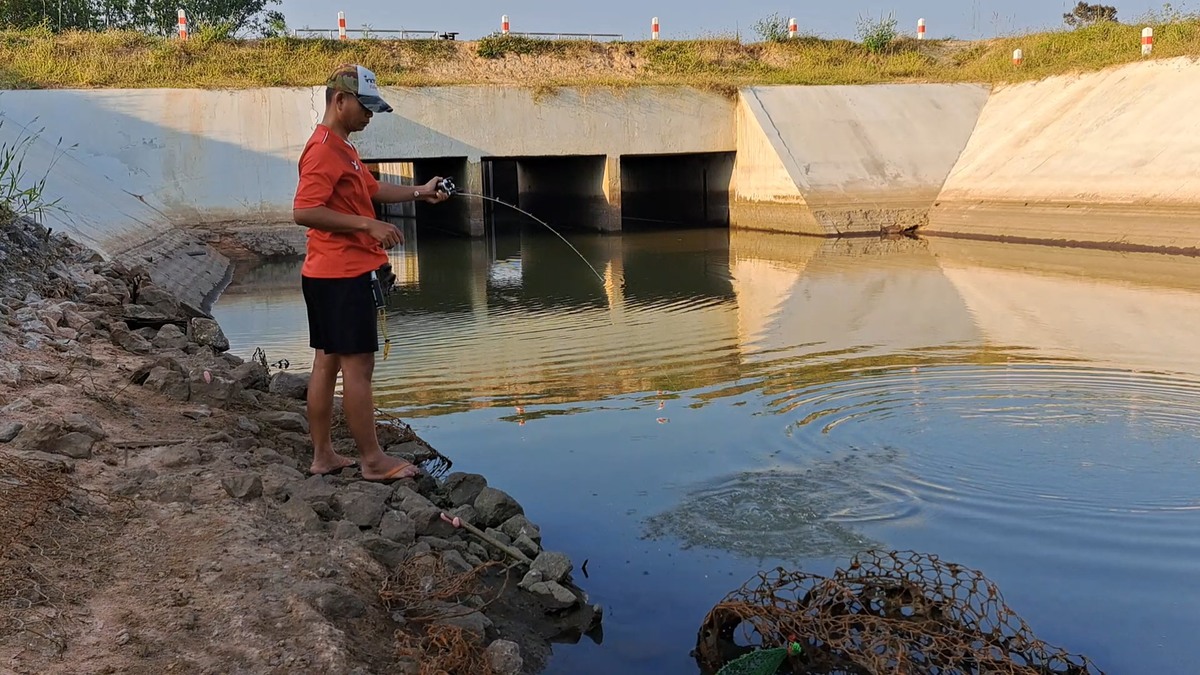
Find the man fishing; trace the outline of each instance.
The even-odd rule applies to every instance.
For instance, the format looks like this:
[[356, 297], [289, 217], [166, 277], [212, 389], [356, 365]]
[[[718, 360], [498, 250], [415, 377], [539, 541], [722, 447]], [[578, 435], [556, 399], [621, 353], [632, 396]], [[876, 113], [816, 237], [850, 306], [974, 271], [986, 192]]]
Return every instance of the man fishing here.
[[307, 398], [307, 413], [313, 445], [312, 474], [330, 474], [356, 464], [353, 459], [334, 453], [331, 437], [333, 398], [337, 375], [342, 372], [344, 409], [349, 428], [359, 451], [363, 479], [387, 482], [419, 474], [417, 466], [382, 452], [375, 429], [372, 379], [378, 343], [373, 273], [389, 261], [385, 251], [404, 242], [403, 233], [394, 225], [376, 219], [374, 204], [422, 200], [433, 205], [450, 198], [436, 188], [441, 177], [434, 177], [425, 185], [413, 187], [378, 182], [363, 164], [348, 135], [365, 129], [375, 113], [392, 112], [392, 107], [380, 96], [374, 73], [360, 65], [340, 65], [326, 83], [324, 116], [305, 145], [298, 162], [299, 180], [294, 199], [294, 222], [307, 228], [306, 257], [301, 270], [301, 283], [307, 311], [311, 347], [316, 351]]

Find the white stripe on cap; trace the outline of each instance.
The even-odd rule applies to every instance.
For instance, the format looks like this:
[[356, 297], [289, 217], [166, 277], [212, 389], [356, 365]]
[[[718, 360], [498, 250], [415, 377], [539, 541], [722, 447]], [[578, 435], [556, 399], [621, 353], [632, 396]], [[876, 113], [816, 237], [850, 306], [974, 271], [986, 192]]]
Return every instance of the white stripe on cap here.
[[358, 77], [358, 95], [362, 96], [381, 97], [376, 83], [376, 78], [374, 73], [365, 67], [357, 65]]

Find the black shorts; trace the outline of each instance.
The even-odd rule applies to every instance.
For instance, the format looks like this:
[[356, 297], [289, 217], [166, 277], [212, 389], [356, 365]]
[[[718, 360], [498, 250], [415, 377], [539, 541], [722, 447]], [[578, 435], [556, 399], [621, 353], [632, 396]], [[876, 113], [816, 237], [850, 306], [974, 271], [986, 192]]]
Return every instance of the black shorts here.
[[311, 347], [329, 354], [350, 354], [373, 353], [379, 350], [376, 319], [377, 313], [371, 280], [369, 272], [354, 278], [318, 278], [302, 277], [302, 289], [307, 309]]

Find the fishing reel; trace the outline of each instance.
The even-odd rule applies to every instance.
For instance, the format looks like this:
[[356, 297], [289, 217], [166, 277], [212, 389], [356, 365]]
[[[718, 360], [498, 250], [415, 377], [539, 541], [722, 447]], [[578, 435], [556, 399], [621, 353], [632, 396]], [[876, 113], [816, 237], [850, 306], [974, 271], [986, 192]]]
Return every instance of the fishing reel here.
[[437, 185], [437, 190], [445, 193], [449, 196], [457, 195], [458, 189], [450, 176], [440, 179]]

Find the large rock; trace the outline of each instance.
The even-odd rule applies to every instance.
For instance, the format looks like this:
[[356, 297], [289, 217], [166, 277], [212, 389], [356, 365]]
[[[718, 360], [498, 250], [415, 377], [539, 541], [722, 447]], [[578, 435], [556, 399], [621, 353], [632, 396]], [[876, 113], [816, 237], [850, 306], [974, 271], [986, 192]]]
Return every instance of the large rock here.
[[189, 382], [190, 394], [190, 400], [225, 407], [237, 402], [243, 389], [240, 383], [223, 375], [206, 370], [202, 370], [191, 375]]
[[403, 564], [411, 552], [406, 546], [390, 540], [368, 531], [361, 536], [360, 545], [375, 559], [389, 570], [393, 570]]
[[76, 412], [66, 414], [63, 421], [63, 426], [66, 431], [83, 433], [91, 437], [96, 440], [103, 440], [109, 435], [104, 431], [100, 422], [95, 418], [85, 414]]
[[62, 436], [48, 446], [49, 452], [62, 455], [76, 459], [86, 459], [92, 457], [92, 450], [95, 440], [89, 435], [79, 432], [71, 432]]
[[572, 570], [573, 566], [569, 558], [564, 554], [557, 552], [544, 551], [535, 558], [525, 579], [530, 579], [531, 575], [537, 575], [540, 581], [547, 581], [562, 582]]
[[18, 363], [8, 362], [0, 362], [0, 384], [16, 387], [21, 383], [21, 370]]
[[152, 350], [152, 346], [150, 342], [140, 335], [134, 332], [130, 331], [127, 325], [123, 323], [115, 323], [110, 329], [111, 342], [129, 352], [137, 354], [149, 354]]
[[311, 476], [304, 480], [292, 483], [286, 486], [285, 491], [288, 495], [290, 500], [303, 502], [312, 505], [323, 504], [327, 507], [332, 505], [336, 490], [327, 476]]
[[403, 545], [411, 544], [415, 541], [416, 535], [415, 525], [411, 518], [405, 513], [393, 510], [385, 513], [381, 520], [379, 534], [385, 538]]
[[153, 347], [160, 350], [173, 349], [183, 350], [188, 346], [188, 340], [186, 334], [177, 326], [173, 324], [165, 324], [158, 332], [152, 342]]
[[261, 497], [263, 492], [263, 485], [262, 478], [255, 474], [244, 474], [236, 476], [231, 476], [223, 479], [221, 483], [223, 488], [230, 497], [241, 500], [252, 500]]
[[281, 371], [271, 376], [269, 384], [269, 392], [287, 398], [302, 400], [306, 399], [311, 374], [298, 374]]
[[23, 423], [15, 422], [11, 422], [9, 423], [0, 423], [0, 443], [8, 443], [14, 440], [20, 433], [24, 427]]
[[271, 379], [268, 369], [259, 363], [252, 361], [241, 364], [234, 368], [230, 375], [232, 379], [238, 382], [242, 388], [260, 391], [268, 391]]
[[473, 504], [487, 484], [487, 479], [483, 475], [460, 472], [455, 472], [447, 476], [445, 480], [445, 489], [453, 505], [458, 506], [469, 504]]
[[515, 540], [524, 534], [535, 543], [541, 543], [542, 538], [539, 527], [530, 521], [522, 514], [511, 517], [498, 528], [511, 539]]
[[144, 283], [138, 286], [136, 302], [139, 304], [150, 307], [165, 315], [174, 317], [180, 315], [180, 305], [178, 301], [171, 293], [152, 283]]
[[523, 514], [523, 508], [510, 496], [506, 493], [493, 487], [484, 487], [474, 501], [474, 507], [478, 512], [480, 521], [477, 525], [482, 528], [499, 526], [514, 516]]
[[77, 431], [65, 431], [63, 423], [53, 420], [41, 420], [24, 427], [12, 441], [18, 450], [24, 450], [57, 454], [77, 459], [85, 459], [91, 457], [91, 451], [96, 439], [90, 435]]
[[362, 528], [378, 528], [385, 509], [386, 496], [373, 492], [356, 491], [345, 491], [337, 494], [335, 500], [344, 518]]
[[268, 411], [257, 414], [257, 419], [264, 423], [286, 431], [309, 433], [309, 425], [307, 419], [302, 415], [298, 413], [285, 411]]
[[579, 600], [575, 594], [557, 582], [549, 581], [543, 581], [527, 585], [523, 583], [521, 587], [535, 595], [546, 610], [551, 611], [566, 609], [575, 605]]
[[229, 349], [229, 342], [217, 322], [206, 318], [193, 318], [189, 324], [191, 340], [202, 346], [207, 346], [218, 352], [223, 352]]
[[489, 645], [486, 651], [487, 658], [492, 669], [497, 675], [520, 675], [523, 670], [523, 659], [520, 654], [519, 646], [514, 642], [506, 640], [496, 640]]
[[149, 373], [144, 381], [143, 386], [154, 391], [161, 393], [171, 399], [178, 401], [190, 401], [191, 393], [190, 383], [183, 373], [161, 366], [156, 366]]
[[311, 604], [324, 616], [330, 620], [342, 620], [356, 618], [366, 613], [367, 609], [366, 603], [352, 592], [342, 587], [325, 582], [309, 582], [303, 589], [302, 593]]

